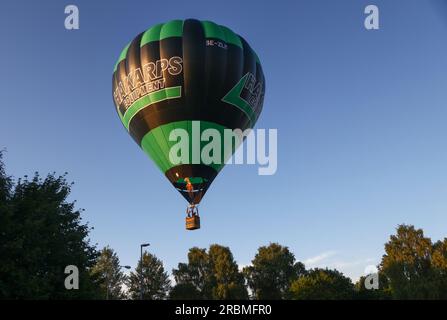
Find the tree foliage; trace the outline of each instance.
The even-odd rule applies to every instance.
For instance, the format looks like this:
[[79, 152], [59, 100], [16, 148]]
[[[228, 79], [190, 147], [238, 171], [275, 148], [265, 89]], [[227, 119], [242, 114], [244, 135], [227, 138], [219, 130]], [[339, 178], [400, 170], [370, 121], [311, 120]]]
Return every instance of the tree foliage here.
[[248, 299], [248, 295], [247, 290], [244, 284], [244, 279], [242, 273], [238, 270], [238, 266], [233, 257], [232, 253], [228, 247], [214, 244], [210, 246], [208, 253], [205, 249], [195, 248], [191, 248], [188, 254], [188, 263], [179, 263], [178, 268], [173, 270], [173, 274], [176, 282], [176, 284], [171, 293], [171, 297], [178, 299], [188, 299], [192, 297], [199, 297], [202, 299]]
[[191, 283], [186, 282], [188, 283], [180, 283], [175, 285], [171, 290], [169, 294], [169, 298], [172, 300], [198, 300], [203, 299], [202, 293]]
[[91, 271], [92, 276], [97, 280], [101, 291], [101, 295], [104, 299], [117, 300], [125, 298], [125, 295], [122, 289], [126, 279], [126, 277], [121, 270], [120, 263], [118, 256], [109, 246], [105, 246], [101, 251], [96, 263]]
[[382, 259], [380, 271], [388, 280], [389, 288], [393, 298], [400, 299], [447, 299], [446, 275], [447, 271], [447, 261], [446, 240], [433, 244], [430, 238], [425, 237], [422, 229], [415, 229], [414, 226], [400, 225], [397, 229], [397, 234], [390, 237], [390, 241], [385, 244], [385, 254]]
[[210, 268], [213, 275], [213, 280], [214, 284], [212, 292], [213, 298], [222, 300], [235, 299], [248, 299], [248, 293], [244, 283], [244, 278], [237, 265], [229, 248], [215, 244], [210, 246], [208, 254], [209, 258]]
[[[212, 288], [214, 284], [211, 276], [211, 272], [208, 255], [205, 249], [201, 249], [193, 246], [188, 253], [188, 263], [179, 263], [177, 268], [172, 271], [176, 284], [175, 289], [177, 293], [177, 298], [181, 298], [188, 299], [189, 295], [194, 295], [199, 294], [200, 298], [205, 299], [212, 299]], [[176, 287], [182, 284], [182, 290]], [[195, 288], [189, 292], [185, 290], [189, 288], [190, 289]], [[178, 296], [180, 292], [186, 295], [182, 296]]]
[[323, 269], [316, 268], [309, 271], [304, 275], [293, 281], [290, 288], [291, 296], [293, 299], [306, 300], [340, 300], [353, 299], [355, 294], [353, 285], [350, 278], [346, 277], [337, 270]]
[[391, 293], [387, 282], [387, 278], [381, 273], [378, 273], [378, 285], [379, 285], [378, 289], [367, 289], [365, 285], [366, 276], [361, 276], [359, 280], [355, 283], [355, 298], [358, 300], [387, 300], [391, 299]]
[[[88, 236], [90, 230], [88, 226], [81, 221], [81, 211], [76, 209], [74, 202], [67, 201], [71, 188], [64, 176], [58, 176], [51, 174], [42, 179], [37, 172], [31, 180], [26, 177], [15, 182], [10, 177], [6, 175], [4, 165], [0, 157], [0, 281], [0, 298], [17, 299], [69, 299], [80, 298], [85, 299], [96, 298], [98, 293], [95, 284], [88, 270], [94, 265], [97, 253], [94, 247], [89, 243]], [[66, 290], [64, 283], [65, 277], [64, 270], [67, 265], [76, 265], [79, 270], [79, 290]]]
[[287, 299], [289, 296], [290, 283], [305, 273], [305, 268], [303, 264], [299, 262], [295, 262], [294, 254], [287, 248], [276, 243], [272, 243], [268, 246], [263, 246], [259, 248], [251, 266], [245, 267], [244, 272], [249, 287], [253, 293], [254, 297], [258, 299]]
[[[295, 261], [294, 255], [288, 248], [275, 243], [260, 247], [251, 264], [240, 272], [229, 247], [213, 244], [208, 250], [195, 247], [189, 250], [187, 263], [179, 263], [173, 274], [176, 284], [171, 290], [170, 281], [161, 261], [152, 254], [146, 253], [126, 282], [129, 288], [129, 298], [140, 299], [140, 285], [143, 281], [143, 299], [165, 299], [168, 295], [172, 299], [248, 299], [248, 287], [254, 298], [261, 299], [447, 299], [447, 238], [434, 243], [419, 229], [406, 225], [400, 225], [385, 246], [385, 251], [379, 269], [379, 290], [366, 290], [364, 276], [353, 286], [351, 280], [336, 270], [316, 269], [306, 271], [303, 264]], [[52, 174], [42, 177], [36, 172], [32, 178], [14, 179], [7, 174], [2, 160], [3, 152], [0, 153], [0, 299], [105, 299], [123, 299], [122, 285], [125, 278], [120, 269], [118, 256], [111, 248], [105, 247], [99, 254], [89, 240], [90, 227], [81, 220], [81, 210], [75, 208], [75, 203], [68, 201], [72, 184], [67, 183], [65, 175], [59, 176]], [[67, 275], [63, 272], [68, 265], [76, 265], [79, 271], [79, 290], [67, 290], [63, 284]]]
[[143, 255], [142, 260], [138, 264], [135, 272], [131, 272], [128, 281], [128, 294], [131, 299], [140, 299], [141, 290], [142, 288], [143, 298], [145, 300], [161, 300], [167, 298], [170, 288], [170, 281], [167, 272], [165, 272], [162, 261], [158, 259], [155, 255], [145, 252]]

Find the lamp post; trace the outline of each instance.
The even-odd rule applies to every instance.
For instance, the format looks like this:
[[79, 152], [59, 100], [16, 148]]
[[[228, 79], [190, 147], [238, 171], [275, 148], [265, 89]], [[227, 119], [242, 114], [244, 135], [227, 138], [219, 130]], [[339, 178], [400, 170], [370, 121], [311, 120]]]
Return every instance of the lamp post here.
[[140, 245], [140, 300], [143, 300], [143, 259], [143, 247], [147, 247], [151, 244], [147, 243], [144, 243]]

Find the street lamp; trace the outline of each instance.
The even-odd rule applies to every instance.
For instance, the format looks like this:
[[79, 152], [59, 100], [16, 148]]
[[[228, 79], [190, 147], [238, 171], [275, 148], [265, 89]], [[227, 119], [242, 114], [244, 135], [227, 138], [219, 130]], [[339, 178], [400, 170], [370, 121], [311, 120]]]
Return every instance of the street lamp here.
[[147, 243], [144, 243], [140, 245], [140, 300], [143, 300], [143, 259], [143, 247], [147, 247], [151, 244]]

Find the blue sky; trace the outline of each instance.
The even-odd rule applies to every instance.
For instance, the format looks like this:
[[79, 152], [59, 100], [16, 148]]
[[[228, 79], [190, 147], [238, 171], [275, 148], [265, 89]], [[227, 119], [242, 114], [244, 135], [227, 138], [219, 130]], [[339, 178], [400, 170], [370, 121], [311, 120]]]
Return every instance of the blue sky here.
[[[4, 40], [0, 56], [2, 62], [0, 147], [7, 147], [6, 161], [8, 172], [17, 177], [35, 172], [69, 172], [68, 179], [75, 182], [71, 198], [85, 210], [84, 218], [94, 229], [91, 234], [92, 242], [113, 247], [124, 264], [135, 265], [139, 256], [139, 243], [151, 242], [150, 250], [163, 260], [168, 271], [186, 259], [188, 247], [208, 247], [212, 242], [229, 246], [240, 265], [249, 264], [259, 246], [274, 242], [289, 246], [299, 260], [306, 262], [309, 267], [322, 266], [335, 267], [354, 278], [362, 274], [366, 266], [380, 262], [384, 244], [400, 223], [414, 224], [435, 240], [445, 237], [447, 228], [447, 93], [445, 89], [447, 73], [447, 8], [440, 1], [370, 1], [356, 0], [334, 1], [179, 1], [44, 1], [12, 1], [4, 4], [0, 14], [0, 37]], [[184, 230], [185, 201], [125, 132], [116, 114], [112, 100], [111, 79], [114, 64], [122, 48], [138, 33], [159, 22], [190, 17], [222, 23], [245, 37], [258, 54], [263, 65], [267, 86], [263, 112], [256, 127], [278, 129], [278, 170], [275, 176], [257, 176], [257, 166], [228, 166], [218, 176], [201, 205], [202, 229], [191, 233]], [[380, 31], [367, 31], [363, 26], [365, 5], [377, 4], [380, 10]], [[64, 6], [77, 4], [80, 11], [80, 30], [68, 31], [64, 28]]]

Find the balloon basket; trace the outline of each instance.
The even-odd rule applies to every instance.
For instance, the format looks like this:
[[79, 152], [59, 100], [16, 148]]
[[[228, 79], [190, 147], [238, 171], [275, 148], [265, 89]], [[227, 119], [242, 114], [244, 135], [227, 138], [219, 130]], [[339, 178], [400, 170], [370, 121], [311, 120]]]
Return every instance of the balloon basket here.
[[200, 228], [200, 217], [197, 215], [193, 215], [193, 216], [185, 218], [186, 225], [186, 229], [189, 230], [195, 230]]

